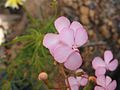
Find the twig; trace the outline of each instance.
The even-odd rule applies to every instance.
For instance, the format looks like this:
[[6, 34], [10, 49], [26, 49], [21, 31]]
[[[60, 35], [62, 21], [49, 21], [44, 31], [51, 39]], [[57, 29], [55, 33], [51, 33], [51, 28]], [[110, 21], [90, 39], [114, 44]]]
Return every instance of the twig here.
[[68, 86], [69, 90], [71, 90], [70, 86], [67, 75], [66, 75], [63, 65], [61, 64], [60, 66], [61, 72], [64, 76], [66, 80], [66, 82]]

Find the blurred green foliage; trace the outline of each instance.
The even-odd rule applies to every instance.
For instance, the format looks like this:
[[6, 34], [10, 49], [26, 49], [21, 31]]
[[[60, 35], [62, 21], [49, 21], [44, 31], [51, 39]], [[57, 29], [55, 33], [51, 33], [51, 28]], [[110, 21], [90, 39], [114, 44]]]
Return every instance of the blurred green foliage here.
[[[13, 60], [4, 63], [8, 64], [7, 65], [7, 68], [3, 70], [0, 70], [0, 73], [3, 73], [4, 70], [4, 74], [0, 82], [0, 90], [47, 90], [47, 88], [45, 84], [41, 81], [38, 80], [38, 76], [41, 71], [44, 71], [48, 73], [49, 75], [49, 77], [52, 77], [55, 76], [53, 75], [58, 73], [57, 67], [53, 64], [54, 62], [54, 61], [47, 49], [43, 47], [42, 42], [44, 35], [49, 32], [55, 32], [55, 28], [54, 28], [53, 24], [55, 17], [48, 19], [44, 21], [42, 21], [35, 19], [32, 18], [32, 21], [27, 28], [26, 32], [22, 35], [17, 37], [12, 41], [9, 43], [8, 44], [22, 43], [23, 46], [19, 53], [17, 53], [17, 57]], [[49, 78], [50, 84], [53, 81], [52, 78]]]

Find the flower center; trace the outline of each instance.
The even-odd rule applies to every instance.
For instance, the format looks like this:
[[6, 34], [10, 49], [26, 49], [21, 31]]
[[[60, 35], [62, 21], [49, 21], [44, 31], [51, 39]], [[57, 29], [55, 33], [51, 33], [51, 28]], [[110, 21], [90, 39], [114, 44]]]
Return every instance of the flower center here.
[[79, 52], [77, 45], [72, 45], [72, 49]]

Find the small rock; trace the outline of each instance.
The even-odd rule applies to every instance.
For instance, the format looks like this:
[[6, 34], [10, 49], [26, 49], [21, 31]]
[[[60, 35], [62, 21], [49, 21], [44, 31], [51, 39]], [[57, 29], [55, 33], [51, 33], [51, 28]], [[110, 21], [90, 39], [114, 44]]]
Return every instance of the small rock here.
[[77, 3], [73, 3], [73, 5], [72, 5], [75, 10], [79, 9], [78, 8], [78, 4]]
[[113, 24], [111, 20], [108, 20], [108, 24], [109, 26], [113, 26]]
[[113, 32], [111, 33], [115, 33], [116, 31], [117, 30], [113, 28], [111, 31]]
[[83, 2], [85, 5], [89, 5], [91, 2], [91, 0], [83, 0]]
[[85, 25], [88, 25], [90, 22], [88, 16], [82, 15], [80, 18], [81, 22]]
[[104, 25], [100, 28], [100, 31], [103, 36], [104, 37], [108, 39], [109, 37], [110, 39], [110, 32], [107, 27], [108, 26]]
[[120, 46], [120, 39], [118, 39], [118, 43]]
[[90, 10], [89, 13], [90, 18], [93, 20], [94, 20], [95, 12], [94, 10]]
[[63, 0], [63, 2], [69, 6], [72, 6], [73, 2], [72, 0]]
[[80, 9], [80, 13], [83, 15], [88, 16], [89, 14], [89, 8], [85, 6], [82, 6]]
[[119, 34], [118, 33], [114, 33], [112, 37], [114, 39], [112, 40], [117, 40], [119, 38]]
[[89, 37], [92, 39], [95, 39], [96, 38], [95, 31], [93, 30], [88, 30]]

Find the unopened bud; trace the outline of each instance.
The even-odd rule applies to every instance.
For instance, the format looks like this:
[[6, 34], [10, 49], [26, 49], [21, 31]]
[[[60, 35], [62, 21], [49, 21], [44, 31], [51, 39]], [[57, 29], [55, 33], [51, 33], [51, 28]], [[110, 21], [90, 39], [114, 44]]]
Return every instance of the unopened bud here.
[[79, 69], [75, 71], [76, 76], [81, 76], [86, 73], [81, 69]]
[[39, 80], [47, 80], [48, 76], [49, 75], [45, 72], [41, 72], [38, 77]]
[[89, 78], [89, 82], [90, 81], [96, 82], [96, 77], [94, 76], [90, 76]]

